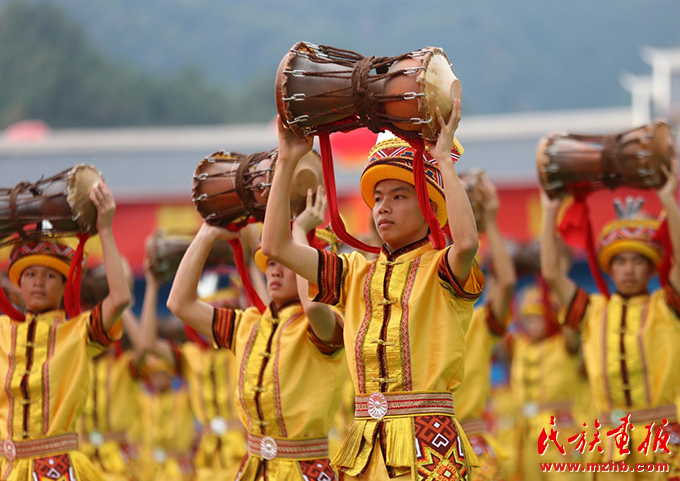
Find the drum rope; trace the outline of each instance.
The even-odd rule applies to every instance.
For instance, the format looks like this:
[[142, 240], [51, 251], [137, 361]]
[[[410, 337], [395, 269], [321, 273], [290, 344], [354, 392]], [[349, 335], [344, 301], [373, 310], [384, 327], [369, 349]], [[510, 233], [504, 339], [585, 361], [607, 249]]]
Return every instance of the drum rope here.
[[603, 184], [610, 189], [614, 189], [618, 185], [617, 176], [615, 173], [614, 164], [614, 153], [615, 147], [618, 142], [620, 135], [612, 135], [606, 137], [604, 140], [601, 157], [603, 176]]

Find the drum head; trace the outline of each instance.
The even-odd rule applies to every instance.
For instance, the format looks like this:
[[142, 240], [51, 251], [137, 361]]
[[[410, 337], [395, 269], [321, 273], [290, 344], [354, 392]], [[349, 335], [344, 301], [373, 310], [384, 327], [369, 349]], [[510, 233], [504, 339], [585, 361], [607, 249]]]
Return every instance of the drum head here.
[[102, 175], [94, 166], [90, 165], [78, 164], [69, 171], [67, 181], [67, 200], [73, 214], [73, 218], [84, 232], [92, 234], [96, 232], [97, 210], [95, 206], [91, 201], [89, 197], [94, 184], [100, 181], [104, 181]]
[[453, 99], [461, 99], [462, 91], [461, 83], [455, 75], [451, 67], [448, 57], [441, 49], [428, 47], [432, 52], [425, 64], [426, 68], [420, 75], [418, 80], [425, 95], [425, 101], [420, 101], [421, 116], [431, 120], [423, 127], [423, 137], [429, 140], [434, 140], [438, 137], [440, 128], [436, 119], [436, 106], [439, 110], [447, 123], [451, 115]]
[[312, 150], [300, 159], [293, 175], [293, 183], [291, 191], [290, 203], [291, 215], [298, 215], [306, 208], [306, 202], [307, 190], [310, 189], [315, 193], [319, 185], [323, 185], [323, 178], [321, 157], [316, 151]]

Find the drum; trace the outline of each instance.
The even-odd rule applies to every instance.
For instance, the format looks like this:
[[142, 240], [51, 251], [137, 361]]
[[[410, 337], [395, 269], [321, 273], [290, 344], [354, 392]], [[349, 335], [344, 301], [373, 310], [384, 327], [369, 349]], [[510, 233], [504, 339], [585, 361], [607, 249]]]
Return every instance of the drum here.
[[441, 48], [429, 47], [394, 57], [364, 57], [354, 52], [298, 41], [281, 61], [277, 72], [275, 92], [278, 113], [285, 123], [300, 137], [323, 132], [347, 131], [364, 126], [375, 132], [390, 130], [399, 135], [408, 138], [422, 137], [429, 140], [437, 139], [439, 129], [434, 110], [438, 105], [446, 121], [450, 117], [452, 100], [461, 97], [461, 86], [451, 67], [448, 57]]
[[[159, 283], [166, 283], [173, 279], [181, 261], [193, 238], [191, 235], [169, 234], [161, 230], [157, 230], [147, 239], [145, 248], [147, 260], [151, 272]], [[226, 240], [218, 240], [213, 245], [205, 264], [207, 268], [219, 265], [235, 266], [233, 250]]]
[[670, 169], [670, 164], [675, 155], [675, 140], [670, 126], [664, 121], [657, 121], [618, 134], [608, 135], [588, 135], [553, 133], [542, 138], [538, 143], [536, 155], [539, 179], [547, 194], [552, 198], [598, 190], [605, 188], [630, 187], [642, 189], [658, 188], [665, 183], [666, 177], [661, 168], [662, 164]]
[[[192, 199], [197, 210], [203, 219], [211, 225], [235, 229], [239, 229], [251, 222], [263, 222], [267, 201], [272, 183], [277, 154], [277, 148], [271, 151], [249, 155], [224, 151], [216, 152], [202, 160], [197, 167], [193, 177], [192, 192]], [[311, 151], [300, 159], [293, 175], [294, 181], [291, 191], [290, 206], [292, 214], [299, 214], [306, 206], [307, 188], [315, 191], [323, 182], [321, 161], [318, 152]]]
[[[104, 179], [94, 166], [80, 164], [46, 179], [33, 183], [23, 182], [10, 189], [0, 189], [0, 245], [6, 243], [15, 233], [23, 237], [46, 235], [56, 233], [61, 236], [96, 233], [97, 210], [89, 198], [93, 184]], [[50, 225], [48, 230], [42, 221], [48, 221]]]

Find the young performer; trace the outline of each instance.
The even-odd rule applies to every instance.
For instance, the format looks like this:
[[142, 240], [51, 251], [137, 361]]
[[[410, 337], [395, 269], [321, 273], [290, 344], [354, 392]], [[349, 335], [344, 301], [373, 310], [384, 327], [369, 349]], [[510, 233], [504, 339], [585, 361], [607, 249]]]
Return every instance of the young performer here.
[[238, 417], [234, 395], [236, 389], [238, 372], [234, 356], [229, 350], [215, 349], [200, 339], [179, 344], [158, 337], [157, 303], [160, 284], [146, 262], [146, 285], [142, 316], [144, 340], [148, 350], [173, 368], [186, 382], [188, 388], [191, 411], [200, 425], [194, 461], [195, 477], [196, 481], [216, 479], [234, 479], [240, 463], [245, 453], [245, 435], [243, 427]]
[[[541, 264], [543, 275], [568, 310], [563, 321], [568, 326], [581, 331], [586, 367], [594, 402], [599, 413], [598, 420], [601, 424], [602, 454], [595, 450], [591, 453], [594, 462], [624, 461], [630, 466], [640, 463], [669, 462], [670, 473], [619, 472], [620, 479], [672, 479], [680, 475], [680, 449], [675, 401], [680, 385], [680, 352], [677, 348], [680, 338], [680, 266], [677, 255], [680, 251], [680, 214], [675, 197], [677, 183], [676, 160], [671, 171], [663, 169], [669, 180], [656, 192], [666, 214], [671, 251], [665, 253], [654, 237], [659, 226], [659, 221], [634, 216], [635, 212], [628, 212], [628, 217], [605, 225], [599, 237], [598, 261], [600, 268], [608, 274], [616, 290], [609, 298], [599, 294], [589, 295], [562, 272], [555, 263], [557, 243], [556, 223], [560, 199], [551, 200], [543, 191], [544, 223], [542, 233]], [[645, 438], [651, 423], [652, 441], [660, 426], [667, 435], [670, 454], [645, 448]], [[648, 286], [665, 256], [671, 263], [668, 282], [650, 294]], [[622, 427], [628, 437], [605, 434]]]
[[[378, 258], [368, 262], [360, 253], [337, 255], [305, 246], [292, 240], [287, 222], [290, 214], [287, 200], [296, 163], [312, 146], [312, 138], [297, 138], [279, 122], [279, 156], [263, 230], [263, 252], [312, 282], [314, 299], [345, 308], [345, 325], [327, 326], [321, 339], [334, 345], [344, 340], [347, 358], [356, 393], [355, 419], [334, 463], [342, 473], [343, 479], [381, 480], [390, 478], [423, 479], [430, 477], [438, 469], [463, 477], [467, 476], [470, 462], [476, 459], [455, 418], [451, 393], [459, 387], [463, 376], [464, 338], [462, 324], [469, 322], [474, 301], [481, 295], [484, 278], [474, 260], [478, 245], [478, 238], [470, 203], [457, 175], [452, 157], [452, 147], [461, 112], [460, 100], [454, 100], [452, 115], [447, 123], [437, 111], [441, 132], [437, 144], [430, 144], [426, 162], [429, 196], [441, 226], [449, 219], [453, 245], [445, 250], [436, 251], [428, 239], [428, 226], [421, 212], [414, 185], [412, 163], [415, 150], [399, 139], [387, 139], [373, 147], [361, 179], [361, 192], [373, 215], [383, 246]], [[460, 147], [457, 143], [453, 158], [458, 159]]]
[[[218, 239], [234, 239], [239, 234], [204, 223], [181, 261], [168, 301], [168, 307], [189, 326], [206, 336], [218, 347], [232, 350], [240, 364], [237, 392], [235, 398], [240, 419], [247, 431], [247, 451], [237, 475], [238, 481], [331, 480], [336, 478], [328, 457], [328, 435], [338, 408], [343, 380], [342, 345], [321, 341], [328, 337], [327, 326], [334, 326], [340, 322], [339, 314], [326, 305], [311, 302], [298, 294], [295, 273], [263, 255], [259, 250], [255, 252], [255, 261], [264, 271], [271, 304], [262, 315], [253, 307], [243, 310], [213, 307], [196, 299], [196, 288], [204, 265], [213, 243]], [[305, 281], [303, 294], [308, 289]]]
[[96, 183], [89, 197], [97, 209], [97, 229], [101, 241], [109, 292], [105, 299], [91, 310], [69, 319], [61, 308], [71, 261], [74, 255], [73, 249], [59, 241], [48, 239], [20, 243], [14, 247], [10, 255], [9, 277], [20, 289], [26, 308], [25, 320], [10, 319], [7, 315], [0, 317], [0, 377], [5, 380], [5, 394], [0, 399], [0, 435], [3, 439], [3, 455], [0, 459], [0, 469], [3, 479], [28, 481], [36, 479], [101, 480], [102, 476], [77, 449], [76, 420], [85, 403], [89, 381], [89, 360], [122, 334], [120, 316], [130, 301], [130, 293], [111, 228], [115, 209], [115, 200], [105, 184]]
[[487, 284], [485, 305], [474, 309], [469, 326], [464, 326], [466, 349], [465, 374], [463, 383], [453, 396], [456, 415], [478, 458], [480, 466], [472, 471], [472, 480], [501, 480], [500, 461], [506, 452], [487, 431], [486, 423], [483, 417], [491, 392], [491, 363], [494, 346], [499, 342], [511, 320], [511, 311], [510, 307], [516, 282], [516, 278], [514, 266], [498, 227], [497, 216], [500, 204], [496, 188], [486, 176], [482, 173], [478, 192], [481, 214], [488, 246], [487, 256], [490, 262], [490, 270], [493, 274], [492, 281]]

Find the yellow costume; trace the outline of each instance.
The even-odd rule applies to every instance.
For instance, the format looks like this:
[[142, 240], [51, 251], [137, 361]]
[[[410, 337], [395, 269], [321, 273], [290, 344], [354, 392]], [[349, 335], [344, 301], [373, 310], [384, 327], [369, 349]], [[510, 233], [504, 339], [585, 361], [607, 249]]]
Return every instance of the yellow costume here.
[[[658, 290], [628, 298], [615, 293], [609, 299], [599, 294], [588, 295], [584, 290], [578, 289], [563, 320], [566, 325], [581, 331], [585, 362], [598, 420], [602, 425], [600, 436], [603, 454], [595, 450], [587, 456], [591, 462], [625, 461], [630, 467], [642, 463], [667, 463], [669, 471], [665, 473], [629, 473], [625, 475], [635, 479], [680, 479], [680, 429], [675, 402], [680, 384], [680, 373], [677, 368], [680, 358], [677, 347], [680, 340], [680, 296], [669, 283]], [[620, 253], [632, 252], [642, 255], [658, 268], [665, 256], [662, 247], [655, 239], [660, 224], [659, 220], [629, 217], [611, 222], [604, 226], [599, 239], [598, 262], [601, 269], [608, 273], [613, 259]], [[661, 450], [654, 452], [652, 442], [645, 453], [644, 442], [650, 425], [652, 440], [665, 419], [669, 424], [661, 432], [667, 436], [669, 455]], [[624, 426], [624, 419], [628, 419], [633, 427], [626, 433], [629, 437], [627, 446], [616, 442], [625, 439], [613, 433]]]
[[377, 259], [368, 261], [359, 253], [338, 255], [319, 250], [319, 286], [310, 285], [310, 293], [316, 301], [338, 306], [345, 310], [344, 339], [347, 360], [357, 396], [354, 423], [333, 463], [349, 477], [365, 473], [370, 478], [374, 448], [379, 446], [385, 457], [384, 461], [391, 475], [405, 475], [413, 479], [424, 479], [441, 469], [464, 476], [476, 459], [454, 416], [451, 393], [459, 387], [463, 377], [464, 337], [462, 325], [472, 314], [473, 304], [482, 292], [484, 277], [475, 262], [466, 283], [459, 285], [451, 273], [446, 259], [447, 249], [438, 252], [426, 238], [389, 254], [384, 248]]
[[343, 381], [342, 358], [339, 347], [324, 345], [314, 334], [298, 301], [276, 309], [273, 304], [262, 314], [252, 307], [244, 311], [225, 308], [215, 308], [213, 320], [213, 335], [217, 346], [231, 350], [240, 361], [237, 391], [235, 395], [239, 418], [247, 430], [248, 448], [239, 472], [239, 481], [250, 481], [262, 479], [273, 481], [316, 481], [336, 479], [328, 458], [328, 436], [339, 404]]
[[[635, 463], [668, 462], [671, 466], [671, 475], [678, 475], [680, 468], [676, 461], [659, 452], [644, 454], [637, 451], [647, 433], [645, 426], [655, 422], [654, 431], [665, 418], [671, 423], [677, 422], [675, 401], [680, 383], [680, 352], [677, 348], [680, 341], [680, 296], [669, 286], [650, 295], [646, 294], [625, 299], [615, 293], [608, 301], [603, 295], [595, 294], [590, 296], [582, 290], [578, 291], [566, 316], [567, 324], [581, 329], [584, 355], [592, 394], [600, 423], [603, 454], [592, 453], [592, 460], [600, 462], [624, 460], [630, 465]], [[613, 437], [605, 433], [622, 425], [621, 418], [628, 414], [635, 428], [630, 434], [631, 438], [630, 455], [621, 455]], [[668, 445], [672, 454], [678, 454], [680, 436], [676, 434], [670, 438], [676, 442]]]
[[194, 422], [189, 405], [189, 398], [186, 386], [162, 392], [145, 391], [141, 398], [142, 410], [142, 418], [144, 426], [143, 443], [141, 448], [142, 468], [142, 480], [147, 481], [165, 480], [172, 481], [192, 480], [193, 470], [191, 459], [194, 436]]
[[202, 347], [192, 342], [187, 342], [176, 350], [176, 356], [180, 371], [187, 382], [191, 409], [196, 419], [201, 425], [197, 449], [194, 455], [194, 463], [197, 481], [217, 479], [234, 479], [241, 461], [245, 453], [245, 431], [238, 417], [234, 396], [236, 389], [237, 370], [234, 355], [228, 351]]
[[0, 317], [0, 378], [4, 379], [5, 393], [0, 399], [0, 435], [4, 441], [4, 457], [0, 458], [0, 471], [2, 479], [28, 481], [47, 478], [65, 480], [79, 479], [96, 480], [103, 479], [84, 454], [77, 451], [76, 421], [86, 402], [90, 375], [90, 360], [123, 333], [120, 319], [107, 333], [103, 328], [100, 304], [90, 311], [67, 320], [64, 311], [56, 310], [35, 315], [28, 312], [25, 322], [17, 322], [5, 316]]
[[473, 313], [469, 326], [465, 330], [466, 357], [465, 364], [465, 375], [462, 385], [453, 395], [456, 416], [469, 440], [481, 466], [473, 469], [471, 479], [475, 481], [501, 479], [500, 464], [501, 458], [505, 457], [505, 452], [487, 431], [486, 423], [482, 417], [491, 393], [491, 361], [493, 348], [500, 340], [509, 319], [504, 322], [500, 322], [494, 318], [488, 306], [473, 309]]
[[91, 384], [83, 413], [79, 421], [80, 443], [79, 450], [85, 454], [101, 472], [107, 481], [122, 480], [134, 478], [137, 461], [137, 448], [134, 441], [141, 417], [139, 401], [140, 392], [138, 379], [131, 373], [130, 366], [133, 357], [129, 351], [117, 357], [112, 350], [108, 351], [92, 360], [90, 367]]

